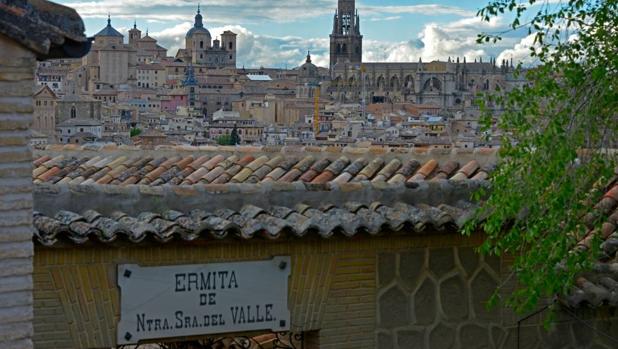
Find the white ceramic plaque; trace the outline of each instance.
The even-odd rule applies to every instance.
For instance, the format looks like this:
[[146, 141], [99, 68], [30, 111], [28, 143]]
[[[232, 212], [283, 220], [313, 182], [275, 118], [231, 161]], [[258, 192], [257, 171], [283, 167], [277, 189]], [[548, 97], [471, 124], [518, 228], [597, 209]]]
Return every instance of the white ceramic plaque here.
[[134, 344], [142, 340], [262, 330], [289, 331], [290, 315], [288, 308], [288, 280], [291, 268], [290, 257], [276, 257], [271, 260], [261, 261], [151, 267], [142, 267], [138, 265], [118, 265], [118, 285], [121, 291], [121, 317], [117, 329], [118, 344]]

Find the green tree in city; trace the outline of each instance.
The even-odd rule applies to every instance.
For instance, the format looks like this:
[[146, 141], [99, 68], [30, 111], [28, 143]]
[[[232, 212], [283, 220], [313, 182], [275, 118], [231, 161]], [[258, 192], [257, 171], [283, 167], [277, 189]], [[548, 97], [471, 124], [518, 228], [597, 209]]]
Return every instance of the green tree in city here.
[[231, 135], [226, 134], [219, 136], [217, 139], [217, 144], [220, 145], [233, 145]]
[[237, 145], [241, 143], [241, 141], [236, 125], [235, 125], [231, 133], [231, 145]]
[[142, 130], [138, 128], [131, 128], [130, 131], [130, 137], [132, 137], [139, 136], [142, 132]]
[[[502, 301], [497, 292], [491, 300], [504, 302], [519, 312], [533, 310], [540, 300], [568, 292], [576, 276], [590, 267], [599, 254], [599, 228], [605, 217], [593, 208], [600, 199], [617, 163], [611, 148], [616, 148], [618, 125], [618, 1], [587, 0], [543, 1], [497, 0], [490, 3], [477, 14], [486, 22], [502, 14], [513, 20], [509, 30], [517, 31], [526, 30], [535, 40], [528, 57], [536, 61], [534, 68], [525, 70], [527, 83], [510, 91], [503, 91], [484, 97], [480, 100], [485, 131], [498, 130], [501, 138], [500, 162], [490, 178], [491, 188], [474, 194], [482, 205], [477, 215], [466, 227], [465, 232], [469, 234], [481, 230], [487, 238], [480, 248], [481, 253], [514, 256], [513, 275], [518, 288]], [[478, 42], [497, 42], [508, 32], [479, 34]], [[497, 118], [488, 111], [487, 105], [500, 105], [505, 112]], [[591, 230], [593, 240], [588, 248], [578, 244]], [[523, 72], [520, 64], [517, 71]]]

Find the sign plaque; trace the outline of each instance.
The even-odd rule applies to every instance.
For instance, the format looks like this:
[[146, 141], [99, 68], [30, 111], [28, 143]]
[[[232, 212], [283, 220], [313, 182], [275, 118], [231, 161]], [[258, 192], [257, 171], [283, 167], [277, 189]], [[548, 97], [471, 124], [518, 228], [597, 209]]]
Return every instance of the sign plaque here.
[[121, 317], [117, 329], [117, 344], [135, 344], [142, 340], [264, 330], [269, 330], [277, 332], [288, 331], [290, 326], [290, 313], [288, 307], [288, 280], [290, 273], [291, 257], [276, 257], [270, 260], [260, 261], [150, 267], [127, 264], [118, 266], [118, 285], [121, 291]]

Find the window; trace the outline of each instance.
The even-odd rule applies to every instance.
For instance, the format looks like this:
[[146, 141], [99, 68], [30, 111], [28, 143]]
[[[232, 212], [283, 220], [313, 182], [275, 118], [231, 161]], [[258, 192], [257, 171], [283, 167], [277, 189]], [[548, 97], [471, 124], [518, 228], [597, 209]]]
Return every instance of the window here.
[[200, 41], [200, 48], [203, 48], [203, 41]]
[[233, 43], [231, 42], [228, 43], [229, 50], [232, 50], [233, 48]]
[[71, 107], [70, 116], [73, 119], [77, 118], [76, 117], [76, 110], [75, 106], [73, 106]]

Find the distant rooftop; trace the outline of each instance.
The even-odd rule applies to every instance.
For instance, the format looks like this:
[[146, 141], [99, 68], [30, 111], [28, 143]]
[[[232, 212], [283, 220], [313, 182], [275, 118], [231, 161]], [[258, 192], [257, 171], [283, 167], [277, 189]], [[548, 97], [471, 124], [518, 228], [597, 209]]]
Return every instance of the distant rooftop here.
[[272, 81], [272, 78], [268, 75], [250, 74], [246, 74], [247, 78], [252, 81]]

